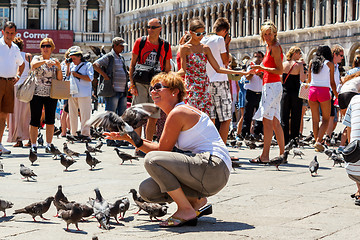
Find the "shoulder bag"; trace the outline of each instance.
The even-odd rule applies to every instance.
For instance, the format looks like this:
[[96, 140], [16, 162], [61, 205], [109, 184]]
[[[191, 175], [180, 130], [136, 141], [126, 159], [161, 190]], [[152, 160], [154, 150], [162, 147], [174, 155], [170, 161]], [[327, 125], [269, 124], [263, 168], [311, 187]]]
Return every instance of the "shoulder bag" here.
[[353, 141], [345, 147], [342, 153], [344, 158], [344, 161], [350, 163], [354, 163], [360, 160], [360, 140], [355, 140]]
[[16, 93], [16, 97], [21, 101], [26, 103], [31, 101], [33, 97], [35, 90], [35, 76], [32, 70], [29, 75], [25, 81], [19, 86]]
[[306, 83], [301, 83], [301, 85], [299, 91], [298, 97], [304, 99], [304, 100], [308, 100], [309, 98], [309, 94], [310, 84]]
[[99, 77], [98, 87], [97, 94], [99, 96], [106, 97], [110, 97], [114, 96], [116, 92], [115, 91], [113, 85], [112, 77], [112, 73], [110, 77], [109, 75], [112, 71], [114, 64], [114, 57], [110, 54], [108, 53], [109, 60], [106, 73], [110, 78], [109, 80], [105, 80], [103, 76], [101, 74]]
[[56, 99], [69, 99], [70, 97], [70, 81], [57, 80], [56, 75], [55, 73], [54, 75], [51, 83], [50, 96], [51, 98]]

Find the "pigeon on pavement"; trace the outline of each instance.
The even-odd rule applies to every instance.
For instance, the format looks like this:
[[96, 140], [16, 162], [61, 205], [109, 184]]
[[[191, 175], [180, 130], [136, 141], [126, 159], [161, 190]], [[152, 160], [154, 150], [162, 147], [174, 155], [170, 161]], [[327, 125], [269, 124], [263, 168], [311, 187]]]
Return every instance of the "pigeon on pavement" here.
[[134, 130], [146, 123], [147, 119], [154, 113], [156, 113], [160, 108], [151, 103], [144, 103], [142, 104], [138, 104], [126, 109], [121, 117], [116, 114], [116, 113], [108, 111], [104, 113], [99, 114], [91, 119], [87, 121], [87, 124], [96, 127], [102, 127], [110, 131], [118, 132], [122, 135], [127, 134], [131, 137], [136, 146], [141, 143], [141, 138]]
[[123, 219], [124, 219], [126, 211], [128, 210], [130, 206], [130, 202], [128, 198], [127, 197], [123, 197], [122, 199], [121, 197], [122, 203], [120, 203], [120, 218]]
[[101, 228], [108, 230], [110, 229], [109, 221], [110, 219], [110, 208], [108, 202], [105, 200], [103, 198], [98, 188], [97, 188], [94, 190], [96, 194], [96, 199], [89, 199], [88, 203], [93, 207], [95, 216], [99, 223]]
[[20, 164], [20, 174], [29, 181], [29, 178], [34, 179], [32, 180], [36, 180], [32, 177], [37, 177], [37, 176], [30, 168], [26, 167], [22, 164]]
[[82, 231], [78, 228], [78, 223], [82, 218], [82, 210], [79, 203], [76, 203], [72, 206], [71, 210], [60, 210], [60, 217], [67, 223], [67, 227], [66, 231], [69, 231], [68, 226], [69, 228], [69, 224], [75, 224], [76, 227], [78, 231]]
[[60, 155], [60, 160], [61, 164], [65, 167], [65, 170], [63, 171], [68, 171], [68, 167], [69, 167], [76, 162], [76, 160], [70, 159], [69, 159], [63, 154]]
[[101, 139], [99, 139], [95, 146], [95, 150], [96, 149], [100, 150], [103, 145], [103, 143]]
[[31, 163], [32, 166], [33, 164], [37, 159], [37, 153], [31, 149], [29, 155], [29, 159]]
[[120, 212], [120, 205], [122, 202], [122, 200], [120, 199], [118, 200], [114, 203], [113, 204], [109, 204], [110, 210], [110, 217], [114, 217], [117, 223], [119, 224], [117, 217], [117, 216]]
[[16, 210], [15, 210], [14, 214], [19, 214], [21, 213], [30, 214], [35, 222], [36, 222], [35, 218], [36, 216], [40, 216], [42, 219], [47, 220], [49, 220], [43, 217], [43, 214], [47, 212], [50, 207], [51, 203], [54, 199], [54, 197], [49, 197], [43, 201], [34, 203], [29, 205], [24, 208]]
[[279, 172], [280, 169], [278, 167], [279, 165], [287, 163], [287, 159], [289, 152], [290, 151], [283, 151], [285, 152], [281, 155], [270, 160], [269, 163], [270, 166], [276, 166], [276, 168]]
[[95, 148], [89, 145], [87, 141], [86, 143], [86, 147], [87, 151], [91, 152], [96, 154], [96, 152], [100, 152], [101, 154], [102, 150]]
[[79, 157], [80, 153], [74, 151], [68, 148], [67, 143], [63, 143], [64, 147], [63, 146], [63, 150], [65, 154], [73, 159], [73, 156]]
[[305, 154], [299, 149], [293, 149], [293, 155], [294, 153], [293, 158], [296, 156], [300, 156], [302, 160], [302, 156]]
[[13, 207], [13, 203], [9, 201], [1, 199], [0, 200], [0, 211], [4, 212], [4, 215], [1, 217], [6, 217], [6, 213], [5, 210], [9, 208], [12, 208]]
[[92, 168], [89, 170], [93, 170], [94, 166], [95, 168], [97, 164], [102, 162], [100, 161], [94, 157], [92, 156], [91, 156], [90, 152], [86, 150], [85, 152], [86, 154], [86, 163]]
[[115, 150], [116, 152], [120, 159], [121, 157], [122, 161], [121, 165], [126, 161], [130, 160], [131, 164], [133, 159], [134, 160], [135, 160], [139, 161], [138, 157], [133, 156], [127, 153], [122, 151], [118, 148], [114, 148], [114, 152]]
[[138, 211], [134, 214], [137, 214], [142, 210], [140, 206], [141, 203], [145, 202], [144, 198], [143, 200], [142, 197], [139, 195], [138, 195], [136, 190], [134, 189], [130, 189], [130, 192], [128, 193], [132, 193], [133, 199], [135, 203], [139, 208]]
[[[53, 201], [55, 208], [56, 206], [57, 212], [57, 213], [55, 217], [58, 217], [59, 209], [68, 210], [64, 208], [63, 203], [69, 203], [69, 202], [66, 196], [63, 194], [62, 189], [62, 185], [58, 185], [58, 190], [55, 195], [54, 197], [54, 201]], [[59, 202], [62, 201], [62, 203]]]
[[39, 145], [43, 146], [44, 144], [43, 135], [39, 130], [37, 141]]
[[341, 163], [344, 163], [344, 160], [341, 154], [339, 154], [335, 151], [336, 152], [333, 152], [331, 156], [331, 161], [332, 159], [334, 163], [333, 166], [334, 168], [335, 164], [339, 164], [340, 166], [341, 167], [342, 167]]
[[3, 164], [0, 160], [0, 172], [4, 172]]
[[314, 156], [314, 159], [310, 162], [309, 167], [309, 169], [310, 171], [312, 177], [314, 173], [317, 175], [317, 171], [319, 167], [319, 164], [317, 160], [317, 156]]

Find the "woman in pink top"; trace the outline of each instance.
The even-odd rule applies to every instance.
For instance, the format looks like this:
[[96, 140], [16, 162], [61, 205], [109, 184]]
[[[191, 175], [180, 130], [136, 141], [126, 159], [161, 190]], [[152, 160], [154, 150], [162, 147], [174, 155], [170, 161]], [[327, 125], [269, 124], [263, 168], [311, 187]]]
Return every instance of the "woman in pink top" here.
[[263, 151], [261, 155], [254, 159], [250, 160], [251, 163], [271, 163], [269, 155], [272, 136], [274, 130], [279, 147], [281, 156], [284, 152], [284, 136], [282, 128], [280, 124], [280, 103], [283, 91], [280, 76], [283, 72], [282, 58], [283, 58], [282, 50], [277, 38], [277, 29], [273, 22], [267, 20], [261, 27], [261, 40], [266, 43], [266, 54], [261, 65], [253, 65], [252, 69], [260, 70], [264, 72], [262, 94], [260, 105], [258, 110], [252, 119], [263, 121], [264, 143]]

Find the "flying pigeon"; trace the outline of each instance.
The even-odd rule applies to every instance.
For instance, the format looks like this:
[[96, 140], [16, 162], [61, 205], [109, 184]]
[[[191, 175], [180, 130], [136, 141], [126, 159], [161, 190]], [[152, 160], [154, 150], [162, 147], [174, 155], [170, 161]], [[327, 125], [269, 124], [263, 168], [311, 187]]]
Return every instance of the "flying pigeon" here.
[[86, 154], [86, 163], [92, 168], [89, 170], [93, 170], [94, 166], [95, 168], [97, 164], [102, 162], [100, 161], [94, 157], [92, 156], [91, 156], [90, 152], [86, 150], [85, 152]]
[[63, 171], [68, 171], [68, 167], [69, 167], [76, 162], [76, 160], [70, 159], [69, 159], [63, 154], [60, 155], [60, 160], [61, 164], [65, 167], [65, 170]]
[[33, 179], [34, 180], [36, 179], [32, 178], [37, 176], [30, 168], [26, 167], [22, 164], [20, 164], [20, 174], [29, 181], [29, 178]]
[[96, 199], [89, 199], [88, 203], [93, 207], [95, 216], [99, 223], [101, 228], [108, 230], [110, 229], [109, 221], [110, 219], [110, 208], [108, 202], [105, 200], [103, 198], [98, 188], [97, 188], [94, 190], [96, 194]]
[[127, 153], [122, 151], [118, 148], [114, 148], [114, 152], [115, 150], [116, 152], [120, 159], [121, 157], [122, 161], [121, 166], [125, 161], [130, 160], [131, 164], [132, 162], [132, 160], [136, 160], [139, 161], [138, 157], [133, 156]]
[[155, 113], [160, 109], [152, 103], [144, 103], [142, 104], [138, 104], [126, 109], [121, 117], [116, 114], [116, 113], [108, 111], [100, 114], [87, 121], [87, 124], [96, 127], [102, 127], [110, 131], [118, 132], [122, 135], [127, 134], [131, 137], [136, 146], [141, 143], [141, 139], [138, 135], [134, 130], [146, 123], [147, 119], [154, 113]]
[[319, 164], [317, 160], [317, 156], [314, 156], [314, 159], [310, 162], [309, 169], [312, 177], [313, 175], [313, 173], [317, 174], [317, 171], [319, 167]]
[[34, 203], [27, 206], [26, 207], [21, 209], [15, 210], [14, 214], [18, 214], [23, 213], [30, 214], [35, 222], [36, 222], [35, 217], [38, 216], [45, 220], [50, 220], [43, 217], [43, 214], [47, 212], [50, 207], [51, 203], [54, 199], [54, 197], [49, 197], [43, 201]]
[[82, 210], [79, 203], [75, 203], [72, 207], [71, 210], [60, 210], [60, 217], [67, 223], [67, 227], [66, 231], [69, 231], [68, 226], [69, 228], [69, 224], [75, 224], [76, 227], [78, 231], [82, 231], [78, 228], [78, 223], [82, 218]]
[[68, 148], [67, 143], [63, 143], [64, 147], [63, 146], [63, 150], [65, 154], [73, 159], [73, 156], [79, 157], [80, 153], [74, 151]]
[[13, 207], [13, 203], [9, 201], [1, 199], [0, 200], [0, 211], [4, 212], [4, 215], [1, 217], [6, 217], [6, 213], [5, 210], [9, 208], [12, 208]]
[[296, 156], [300, 156], [302, 160], [302, 156], [305, 154], [299, 149], [293, 149], [293, 155], [294, 153], [293, 158]]

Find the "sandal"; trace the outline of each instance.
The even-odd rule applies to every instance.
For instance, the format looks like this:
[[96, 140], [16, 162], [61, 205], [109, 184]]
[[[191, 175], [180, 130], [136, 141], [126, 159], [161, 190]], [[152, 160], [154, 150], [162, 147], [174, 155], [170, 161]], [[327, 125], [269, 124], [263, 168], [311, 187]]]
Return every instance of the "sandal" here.
[[14, 147], [23, 147], [23, 145], [22, 141], [17, 141], [17, 143], [12, 146]]
[[209, 215], [213, 213], [212, 208], [212, 204], [208, 204], [196, 211], [196, 214], [198, 218], [203, 216], [205, 215]]
[[[192, 219], [186, 220], [179, 218], [171, 216], [166, 220], [161, 222], [159, 226], [162, 227], [166, 228], [169, 227], [179, 227], [187, 225], [188, 226], [196, 226], [198, 218], [196, 217]], [[161, 225], [162, 223], [166, 223], [166, 225]]]
[[254, 159], [249, 160], [250, 163], [257, 164], [266, 164], [269, 162], [265, 162], [261, 161], [261, 159], [259, 155], [258, 157], [257, 157]]

